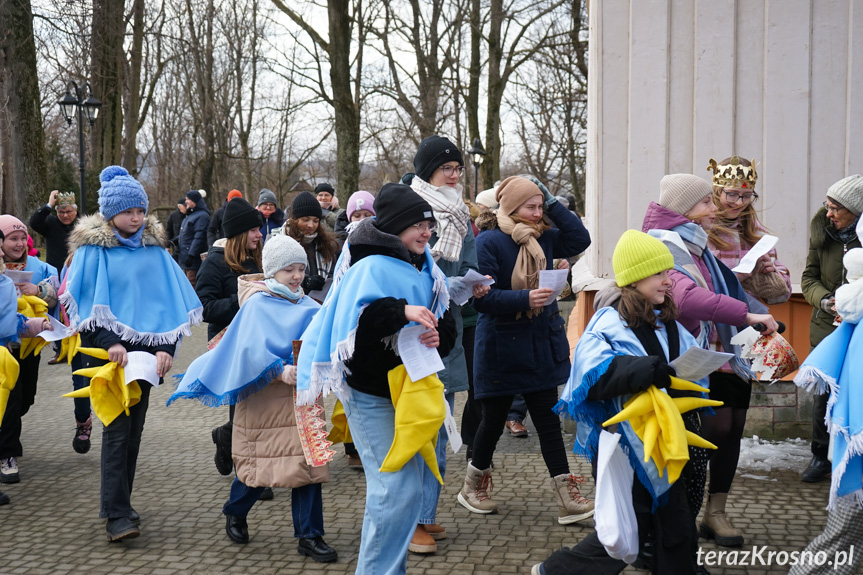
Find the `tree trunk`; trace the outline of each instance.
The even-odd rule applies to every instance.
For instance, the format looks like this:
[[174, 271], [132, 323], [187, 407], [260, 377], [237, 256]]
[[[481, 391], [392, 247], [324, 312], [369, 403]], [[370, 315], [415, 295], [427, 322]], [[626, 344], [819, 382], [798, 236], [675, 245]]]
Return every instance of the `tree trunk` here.
[[0, 106], [0, 213], [13, 214], [27, 221], [31, 209], [41, 202], [45, 202], [47, 177], [35, 48], [30, 0], [2, 0], [0, 4], [0, 101], [6, 104]]
[[488, 87], [486, 136], [485, 147], [487, 154], [482, 165], [483, 178], [487, 182], [494, 182], [500, 179], [500, 168], [499, 164], [501, 147], [500, 132], [500, 108], [503, 96], [504, 84], [501, 68], [503, 53], [501, 42], [501, 28], [505, 14], [503, 9], [502, 0], [491, 0], [490, 7], [490, 20], [488, 42]]
[[351, 39], [351, 20], [348, 0], [328, 0], [329, 18], [329, 48], [330, 74], [337, 146], [337, 191], [339, 198], [345, 202], [350, 195], [359, 188], [360, 111], [353, 96], [350, 55]]
[[123, 165], [130, 174], [136, 175], [138, 158], [137, 139], [141, 101], [141, 77], [143, 54], [144, 16], [145, 0], [134, 0], [132, 11], [132, 49], [129, 57], [124, 110], [125, 132], [123, 159]]
[[124, 0], [94, 0], [91, 49], [91, 75], [90, 84], [93, 94], [102, 104], [98, 119], [90, 131], [92, 165], [97, 171], [108, 165], [121, 164], [123, 118], [122, 97], [123, 64], [125, 59], [123, 45], [125, 30]]

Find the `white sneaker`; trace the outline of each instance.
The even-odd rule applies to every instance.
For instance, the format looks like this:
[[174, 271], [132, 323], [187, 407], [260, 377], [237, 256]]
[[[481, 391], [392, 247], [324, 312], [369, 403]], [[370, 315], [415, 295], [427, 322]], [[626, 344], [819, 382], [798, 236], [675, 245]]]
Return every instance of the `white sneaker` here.
[[18, 468], [16, 460], [14, 456], [12, 457], [0, 459], [0, 483], [17, 483], [20, 481]]

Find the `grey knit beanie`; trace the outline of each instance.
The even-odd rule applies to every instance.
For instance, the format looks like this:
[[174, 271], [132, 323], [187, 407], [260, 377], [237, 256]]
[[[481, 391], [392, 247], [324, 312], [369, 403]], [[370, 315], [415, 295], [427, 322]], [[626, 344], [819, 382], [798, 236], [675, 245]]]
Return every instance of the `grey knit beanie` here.
[[829, 187], [826, 195], [830, 199], [846, 208], [856, 216], [860, 216], [863, 211], [863, 177], [859, 174], [855, 174], [840, 180]]
[[263, 269], [264, 277], [268, 279], [274, 277], [275, 273], [295, 263], [301, 263], [308, 268], [308, 262], [305, 250], [297, 241], [287, 235], [282, 234], [278, 234], [270, 237], [265, 244], [263, 249], [262, 256]]
[[711, 184], [704, 179], [690, 174], [670, 174], [663, 177], [660, 183], [660, 193], [659, 204], [664, 207], [680, 214], [684, 215], [703, 199], [713, 193]]
[[275, 195], [270, 189], [264, 188], [260, 191], [257, 206], [259, 206], [264, 203], [272, 203], [277, 206], [278, 206], [277, 200]]

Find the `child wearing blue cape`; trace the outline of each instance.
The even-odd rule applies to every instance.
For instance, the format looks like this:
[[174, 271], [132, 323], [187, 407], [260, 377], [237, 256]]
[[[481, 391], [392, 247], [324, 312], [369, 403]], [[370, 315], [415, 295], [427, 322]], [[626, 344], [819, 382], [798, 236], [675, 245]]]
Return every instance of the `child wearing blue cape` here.
[[[74, 254], [66, 277], [66, 291], [59, 297], [69, 317], [70, 328], [80, 333], [82, 346], [107, 350], [108, 361], [123, 367], [127, 364], [127, 352], [142, 351], [155, 355], [157, 376], [161, 379], [171, 368], [176, 347], [183, 335], [191, 335], [191, 326], [202, 322], [202, 306], [185, 275], [166, 249], [167, 240], [163, 227], [154, 216], [147, 215], [148, 197], [142, 185], [119, 166], [109, 166], [100, 173], [99, 213], [80, 218], [69, 239], [70, 253]], [[109, 542], [139, 536], [140, 515], [132, 508], [130, 501], [139, 450], [152, 384], [137, 380], [141, 399], [104, 425], [102, 436], [100, 517], [107, 519], [106, 530]], [[85, 363], [88, 367], [101, 365], [107, 362], [87, 356]]]
[[329, 481], [328, 466], [314, 452], [321, 446], [313, 439], [315, 425], [307, 426], [309, 406], [295, 407], [296, 368], [294, 364], [293, 346], [321, 307], [302, 290], [307, 259], [306, 252], [300, 244], [287, 235], [273, 235], [264, 246], [262, 257], [264, 273], [243, 275], [238, 278], [239, 311], [229, 325], [217, 347], [197, 358], [190, 366], [168, 404], [179, 398], [194, 398], [210, 406], [235, 405], [232, 433], [232, 451], [237, 474], [231, 486], [229, 499], [224, 508], [227, 536], [236, 543], [244, 544], [249, 542], [247, 515], [266, 487], [288, 487], [292, 489], [292, 512], [295, 536], [298, 540], [298, 552], [319, 562], [337, 561], [337, 552], [325, 543], [321, 483]]
[[[40, 355], [33, 353], [22, 359], [17, 343], [13, 343], [11, 351], [21, 366], [17, 384], [10, 394], [7, 410], [0, 427], [0, 483], [16, 483], [20, 481], [17, 460], [23, 453], [23, 448], [20, 440], [22, 428], [22, 419], [34, 403], [36, 395], [40, 361]], [[21, 295], [38, 297], [46, 303], [50, 314], [56, 305], [57, 270], [52, 266], [28, 254], [27, 240], [28, 236], [27, 226], [13, 215], [0, 215], [0, 231], [4, 236], [2, 243], [3, 258], [8, 271], [32, 272], [30, 280], [17, 283]]]
[[[456, 341], [455, 322], [448, 310], [449, 298], [445, 276], [433, 259], [428, 246], [435, 220], [431, 206], [407, 185], [386, 183], [375, 198], [376, 217], [362, 220], [350, 233], [331, 288], [321, 310], [303, 335], [303, 349], [298, 362], [298, 402], [311, 403], [322, 393], [336, 392], [343, 404], [351, 436], [363, 462], [367, 486], [365, 511], [356, 573], [398, 574], [406, 571], [408, 547], [421, 514], [423, 457], [414, 449], [403, 449], [404, 459], [382, 471], [391, 449], [398, 452], [403, 445], [397, 432], [404, 396], [403, 362], [395, 350], [399, 330], [412, 323], [426, 327], [419, 341], [446, 357]], [[443, 385], [437, 380], [439, 394], [429, 391], [428, 404], [414, 407], [444, 410]], [[443, 416], [423, 428], [429, 440], [438, 433]], [[437, 467], [432, 448], [429, 462]]]
[[[613, 253], [613, 266], [620, 297], [612, 305], [599, 309], [590, 321], [575, 350], [571, 374], [556, 409], [579, 422], [575, 452], [590, 459], [596, 471], [599, 438], [603, 422], [620, 412], [630, 396], [654, 386], [674, 397], [693, 393], [668, 389], [675, 371], [667, 364], [696, 343], [694, 337], [676, 321], [677, 309], [671, 297], [671, 282], [667, 272], [675, 266], [671, 253], [661, 241], [639, 231], [628, 230], [620, 239]], [[646, 542], [652, 542], [652, 563], [646, 563], [643, 553], [635, 564], [656, 573], [695, 574], [693, 548], [696, 538], [694, 521], [690, 517], [685, 488], [685, 476], [670, 484], [670, 473], [658, 468], [654, 458], [644, 461], [645, 446], [626, 419], [617, 425], [621, 445], [625, 445], [635, 473], [632, 490], [632, 501], [638, 528], [639, 548], [644, 553]], [[561, 548], [532, 570], [533, 575], [617, 574], [627, 567], [627, 562], [609, 556], [595, 531], [573, 548]]]

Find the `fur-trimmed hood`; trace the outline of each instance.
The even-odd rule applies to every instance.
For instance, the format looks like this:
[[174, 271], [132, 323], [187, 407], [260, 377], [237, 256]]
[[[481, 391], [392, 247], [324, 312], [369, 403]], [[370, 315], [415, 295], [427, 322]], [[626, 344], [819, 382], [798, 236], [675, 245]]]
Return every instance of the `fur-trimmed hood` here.
[[[116, 247], [121, 245], [115, 234], [115, 229], [104, 219], [102, 215], [97, 213], [79, 218], [67, 241], [70, 254], [83, 245], [93, 245], [106, 248]], [[142, 238], [143, 245], [152, 246], [167, 247], [167, 236], [163, 226], [154, 215], [148, 214], [144, 220], [144, 232]]]

